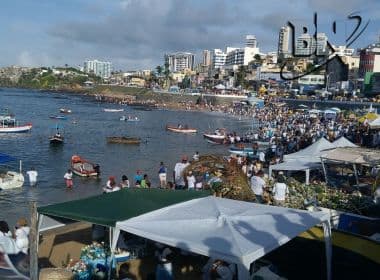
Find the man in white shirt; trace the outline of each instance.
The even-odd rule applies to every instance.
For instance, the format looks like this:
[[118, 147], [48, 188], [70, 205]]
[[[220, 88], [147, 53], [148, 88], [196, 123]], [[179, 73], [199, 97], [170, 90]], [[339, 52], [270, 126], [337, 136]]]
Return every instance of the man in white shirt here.
[[182, 156], [182, 161], [177, 163], [176, 164], [173, 172], [173, 176], [175, 187], [175, 189], [184, 189], [186, 185], [184, 175], [183, 173], [184, 169], [190, 164], [186, 161], [188, 160], [187, 156]]
[[263, 177], [263, 173], [260, 169], [258, 172], [251, 177], [251, 188], [255, 195], [257, 202], [262, 203], [263, 203], [263, 201], [262, 197], [263, 191], [266, 185], [266, 183], [264, 179], [261, 177]]
[[285, 183], [285, 179], [283, 176], [282, 172], [280, 172], [279, 175], [279, 177], [277, 181], [274, 186], [272, 191], [274, 200], [274, 204], [278, 206], [284, 206], [286, 198], [286, 196], [289, 192], [287, 185]]
[[34, 167], [32, 167], [31, 170], [30, 170], [26, 172], [29, 178], [30, 186], [32, 187], [36, 186], [37, 182], [38, 172], [36, 171]]

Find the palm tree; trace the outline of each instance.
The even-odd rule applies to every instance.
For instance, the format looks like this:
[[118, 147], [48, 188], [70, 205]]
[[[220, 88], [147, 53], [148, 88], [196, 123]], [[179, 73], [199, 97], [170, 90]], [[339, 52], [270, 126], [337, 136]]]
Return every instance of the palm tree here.
[[158, 65], [156, 68], [157, 75], [160, 76], [161, 76], [162, 72], [162, 66]]
[[165, 80], [168, 85], [169, 83], [169, 79], [170, 75], [169, 64], [168, 62], [165, 62], [164, 68], [164, 72], [163, 73], [165, 76]]

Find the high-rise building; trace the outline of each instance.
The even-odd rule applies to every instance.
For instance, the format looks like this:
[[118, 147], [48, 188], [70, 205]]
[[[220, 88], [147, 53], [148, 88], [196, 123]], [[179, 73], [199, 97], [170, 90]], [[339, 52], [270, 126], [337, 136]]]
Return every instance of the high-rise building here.
[[203, 66], [210, 66], [212, 61], [211, 52], [212, 51], [207, 50], [203, 50]]
[[380, 40], [378, 43], [372, 44], [360, 50], [360, 56], [359, 75], [360, 77], [364, 77], [367, 72], [380, 72]]
[[225, 65], [226, 61], [226, 58], [227, 54], [225, 53], [220, 49], [214, 49], [213, 51], [212, 64], [212, 68], [215, 69], [221, 68]]
[[226, 54], [226, 60], [225, 64], [226, 68], [232, 68], [232, 69], [237, 67], [243, 65], [247, 66], [249, 63], [255, 59], [255, 55], [260, 53], [259, 52], [259, 48], [248, 47], [240, 48], [235, 48], [227, 47]]
[[284, 27], [281, 27], [279, 34], [278, 45], [278, 56], [282, 58], [285, 58], [289, 56], [290, 54], [289, 47], [290, 31], [290, 27], [288, 26]]
[[253, 35], [246, 35], [246, 47], [257, 48], [257, 41], [255, 36]]
[[187, 52], [176, 52], [178, 53], [166, 54], [165, 55], [165, 63], [168, 63], [169, 67], [170, 72], [179, 72], [186, 69], [193, 70], [194, 66], [194, 54]]
[[104, 78], [109, 78], [111, 75], [112, 67], [112, 63], [110, 62], [104, 62], [96, 60], [89, 60], [84, 62], [84, 72], [87, 73], [92, 73], [96, 75], [97, 76]]
[[318, 55], [326, 55], [328, 54], [327, 43], [327, 36], [323, 33], [317, 33], [317, 37], [315, 40], [314, 36], [307, 33], [304, 33], [298, 37], [296, 41], [295, 52], [296, 55], [306, 56], [310, 56], [316, 53]]

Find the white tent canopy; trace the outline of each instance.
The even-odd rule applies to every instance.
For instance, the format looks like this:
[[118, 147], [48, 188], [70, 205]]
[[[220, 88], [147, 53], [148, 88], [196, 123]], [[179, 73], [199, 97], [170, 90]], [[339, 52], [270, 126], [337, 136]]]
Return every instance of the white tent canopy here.
[[289, 161], [269, 166], [269, 177], [271, 177], [273, 169], [274, 170], [297, 171], [305, 171], [306, 173], [305, 177], [306, 175], [305, 181], [307, 186], [309, 184], [310, 170], [316, 169], [320, 169], [321, 168], [321, 164], [316, 162], [309, 162], [301, 160], [292, 160], [294, 161]]
[[343, 147], [359, 147], [353, 143], [343, 136], [333, 142], [333, 144], [336, 148]]
[[306, 148], [294, 153], [290, 154], [284, 156], [284, 161], [287, 162], [293, 160], [303, 160], [303, 159], [308, 162], [320, 162], [320, 157], [323, 153], [324, 150], [332, 149], [335, 148], [335, 145], [324, 138], [321, 138], [314, 143]]
[[204, 198], [196, 199], [166, 207], [116, 224], [116, 230], [113, 241], [113, 248], [115, 250], [120, 230], [125, 231], [161, 243], [195, 253], [224, 260], [238, 265], [238, 279], [248, 279], [250, 264], [271, 251], [284, 244], [308, 229], [322, 222], [324, 226], [326, 239], [326, 251], [328, 280], [330, 276], [331, 248], [329, 213], [313, 212], [251, 203], [209, 196]]

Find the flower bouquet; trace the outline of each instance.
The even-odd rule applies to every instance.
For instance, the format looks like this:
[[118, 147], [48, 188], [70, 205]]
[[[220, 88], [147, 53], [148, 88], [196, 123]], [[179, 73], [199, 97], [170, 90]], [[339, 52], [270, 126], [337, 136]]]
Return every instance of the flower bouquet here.
[[86, 280], [91, 279], [91, 274], [88, 267], [85, 262], [84, 262], [81, 260], [75, 262], [72, 260], [71, 259], [67, 267], [67, 268], [73, 272], [75, 280]]
[[97, 268], [99, 264], [100, 265], [105, 269], [103, 270], [108, 270], [111, 259], [110, 256], [111, 255], [108, 246], [105, 245], [104, 242], [100, 243], [96, 242], [94, 242], [91, 244], [86, 246], [81, 249], [81, 254], [80, 259], [87, 264], [89, 268], [91, 268], [94, 272]]

